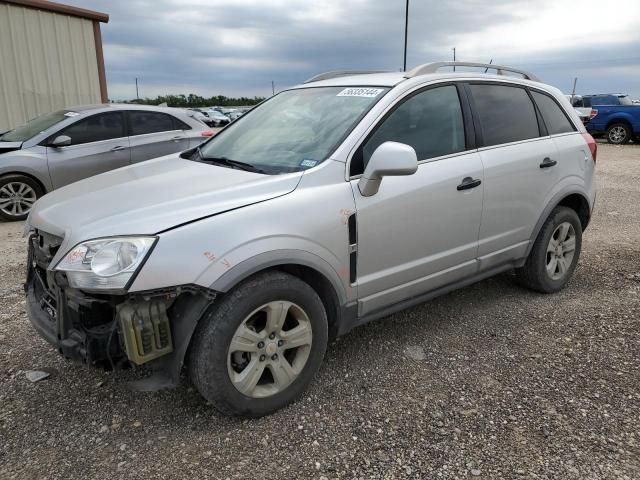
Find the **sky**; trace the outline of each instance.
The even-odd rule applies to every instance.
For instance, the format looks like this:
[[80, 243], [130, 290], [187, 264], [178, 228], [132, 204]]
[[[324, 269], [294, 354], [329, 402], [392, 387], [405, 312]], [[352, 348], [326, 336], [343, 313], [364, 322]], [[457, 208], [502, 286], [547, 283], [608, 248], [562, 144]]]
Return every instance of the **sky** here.
[[[163, 94], [185, 94], [239, 96], [270, 96], [273, 80], [277, 92], [299, 83], [319, 72], [348, 69], [401, 70], [403, 62], [405, 0], [69, 0], [60, 1], [110, 14], [110, 22], [101, 25], [109, 95], [116, 100], [135, 98], [135, 77], [139, 79], [140, 97], [153, 97]], [[410, 0], [407, 68], [423, 63], [452, 59], [454, 46], [457, 60], [496, 63], [532, 71], [545, 82], [571, 94], [574, 76], [578, 78], [576, 94], [626, 92], [640, 99], [640, 0], [617, 0], [613, 9], [597, 0]]]

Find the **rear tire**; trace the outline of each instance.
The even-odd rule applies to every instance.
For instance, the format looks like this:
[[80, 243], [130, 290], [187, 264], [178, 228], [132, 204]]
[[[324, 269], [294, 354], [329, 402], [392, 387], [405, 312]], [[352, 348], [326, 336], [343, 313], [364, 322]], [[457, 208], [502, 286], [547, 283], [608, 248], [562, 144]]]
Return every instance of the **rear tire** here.
[[570, 279], [577, 264], [581, 250], [582, 232], [582, 225], [576, 212], [572, 209], [560, 206], [555, 208], [545, 222], [538, 235], [524, 266], [516, 270], [516, 275], [520, 284], [526, 287], [542, 293], [554, 293], [564, 288]]
[[43, 196], [44, 192], [39, 183], [30, 177], [18, 174], [13, 174], [0, 177], [0, 219], [8, 221], [17, 221], [26, 219], [28, 214], [36, 200]]
[[282, 272], [272, 271], [257, 275], [243, 282], [228, 293], [201, 319], [193, 337], [189, 360], [189, 372], [192, 382], [205, 399], [223, 414], [254, 417], [266, 415], [284, 407], [302, 394], [320, 367], [328, 342], [328, 325], [324, 305], [313, 288], [298, 278]]
[[615, 123], [608, 128], [606, 134], [608, 143], [613, 144], [620, 145], [628, 143], [632, 136], [632, 132], [630, 128], [627, 124], [623, 123]]

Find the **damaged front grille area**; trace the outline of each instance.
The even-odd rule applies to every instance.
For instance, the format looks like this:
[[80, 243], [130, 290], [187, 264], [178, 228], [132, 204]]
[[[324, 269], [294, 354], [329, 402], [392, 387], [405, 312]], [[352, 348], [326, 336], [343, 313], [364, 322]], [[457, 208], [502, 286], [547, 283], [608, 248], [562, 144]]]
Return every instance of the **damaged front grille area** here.
[[194, 285], [179, 286], [160, 290], [119, 295], [90, 293], [69, 287], [64, 272], [56, 272], [49, 269], [52, 260], [62, 243], [62, 239], [42, 232], [34, 232], [30, 238], [26, 288], [28, 315], [35, 329], [66, 358], [80, 361], [89, 365], [113, 369], [124, 367], [130, 364], [140, 365], [152, 362], [170, 373], [172, 383], [176, 383], [189, 340], [198, 319], [204, 310], [213, 300], [215, 293]]

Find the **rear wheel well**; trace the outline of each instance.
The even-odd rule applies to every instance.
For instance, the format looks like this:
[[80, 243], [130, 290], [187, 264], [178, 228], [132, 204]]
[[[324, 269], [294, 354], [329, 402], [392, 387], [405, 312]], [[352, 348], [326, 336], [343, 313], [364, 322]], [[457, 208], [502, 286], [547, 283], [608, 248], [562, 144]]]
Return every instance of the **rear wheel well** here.
[[612, 126], [616, 124], [622, 124], [626, 125], [632, 132], [632, 126], [630, 122], [628, 120], [624, 119], [614, 119], [616, 120], [612, 120], [607, 123], [606, 128], [607, 130]]
[[589, 223], [590, 219], [590, 211], [589, 204], [586, 198], [578, 193], [572, 194], [566, 197], [559, 202], [557, 206], [564, 206], [573, 209], [577, 214], [580, 220], [583, 231], [584, 231]]

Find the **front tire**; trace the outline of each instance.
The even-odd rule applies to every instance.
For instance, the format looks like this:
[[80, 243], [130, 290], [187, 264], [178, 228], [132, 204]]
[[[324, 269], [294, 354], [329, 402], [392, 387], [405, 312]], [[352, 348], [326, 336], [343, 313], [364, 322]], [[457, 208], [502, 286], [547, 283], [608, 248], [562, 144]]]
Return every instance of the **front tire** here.
[[608, 143], [613, 144], [620, 145], [628, 143], [631, 138], [632, 134], [630, 127], [626, 124], [622, 123], [617, 123], [610, 126], [607, 130], [607, 139]]
[[572, 209], [560, 206], [555, 208], [545, 222], [538, 235], [531, 251], [523, 267], [516, 270], [516, 276], [522, 285], [542, 293], [554, 293], [564, 288], [570, 279], [577, 264], [581, 250], [582, 232], [582, 225], [576, 212]]
[[8, 221], [17, 221], [26, 219], [28, 214], [36, 200], [44, 194], [42, 187], [33, 178], [18, 174], [13, 174], [0, 177], [0, 219]]
[[226, 295], [202, 318], [194, 335], [189, 358], [189, 372], [192, 382], [205, 399], [223, 414], [256, 417], [266, 415], [284, 407], [302, 394], [320, 367], [327, 346], [328, 328], [325, 309], [317, 293], [307, 284], [298, 278], [282, 272], [274, 271], [257, 275], [243, 282]]

